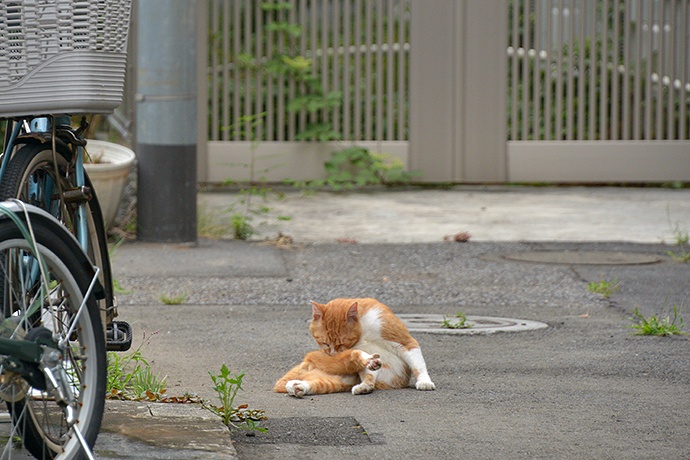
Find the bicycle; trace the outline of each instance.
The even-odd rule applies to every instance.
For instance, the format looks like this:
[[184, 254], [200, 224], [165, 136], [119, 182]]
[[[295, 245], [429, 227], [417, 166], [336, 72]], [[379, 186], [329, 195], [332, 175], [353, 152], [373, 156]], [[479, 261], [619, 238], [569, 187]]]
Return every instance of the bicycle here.
[[[0, 396], [7, 404], [13, 433], [3, 444], [12, 446], [14, 437], [36, 458], [74, 458], [88, 454], [100, 428], [105, 396], [106, 350], [125, 351], [131, 346], [131, 328], [126, 322], [113, 320], [117, 314], [105, 225], [96, 193], [84, 169], [86, 118], [82, 116], [77, 128], [71, 127], [71, 114], [107, 113], [121, 102], [124, 79], [127, 32], [131, 0], [76, 2], [69, 0], [9, 0], [0, 10], [0, 118], [7, 119], [0, 171], [0, 200], [17, 199], [25, 203], [25, 226], [36, 220], [32, 243], [21, 230], [21, 221], [0, 219], [0, 294], [2, 315], [0, 329], [0, 386], [7, 384], [10, 390], [0, 392]], [[82, 344], [75, 350], [70, 348], [73, 341]], [[17, 358], [16, 349], [29, 353]], [[53, 310], [53, 296], [61, 308]], [[32, 300], [15, 301], [32, 294]], [[7, 323], [9, 329], [5, 338], [3, 325]], [[84, 299], [76, 309], [75, 299]], [[91, 290], [84, 290], [87, 279]], [[39, 261], [46, 260], [45, 271]], [[5, 203], [5, 208], [18, 211]]]

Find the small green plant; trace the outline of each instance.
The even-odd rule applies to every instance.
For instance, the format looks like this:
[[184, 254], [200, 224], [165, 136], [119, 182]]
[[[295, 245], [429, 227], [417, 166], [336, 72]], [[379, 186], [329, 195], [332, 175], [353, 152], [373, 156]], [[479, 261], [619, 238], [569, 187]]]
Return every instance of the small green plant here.
[[148, 338], [144, 332], [142, 342], [136, 350], [124, 355], [113, 352], [108, 352], [108, 366], [106, 390], [106, 396], [111, 399], [134, 400], [149, 400], [156, 401], [164, 397], [167, 390], [167, 376], [161, 378], [159, 374], [153, 374], [150, 363], [142, 356], [142, 348], [150, 343], [151, 337], [158, 332], [154, 332]]
[[459, 318], [454, 322], [445, 317], [441, 325], [441, 328], [454, 329], [467, 329], [473, 326], [467, 322], [467, 316], [463, 313], [459, 312], [455, 314], [455, 318]]
[[[243, 165], [248, 169], [249, 173], [248, 183], [241, 187], [238, 200], [230, 206], [229, 210], [232, 214], [230, 218], [233, 237], [240, 240], [247, 240], [258, 232], [253, 223], [255, 217], [268, 215], [270, 208], [267, 204], [271, 197], [280, 198], [284, 195], [265, 185], [265, 177], [257, 177], [258, 173], [267, 173], [272, 167], [257, 171], [257, 157], [256, 150], [259, 142], [255, 135], [255, 128], [263, 123], [263, 118], [267, 116], [265, 112], [257, 115], [243, 116], [238, 122], [241, 128], [241, 132], [245, 132], [247, 124], [249, 128], [247, 135], [251, 137], [251, 156], [248, 164]], [[225, 180], [223, 185], [235, 185], [235, 180]], [[285, 220], [290, 219], [281, 215], [278, 220]], [[232, 125], [229, 129], [233, 129]]]
[[227, 235], [231, 232], [231, 225], [225, 217], [225, 213], [215, 210], [211, 211], [205, 204], [201, 204], [197, 210], [197, 234], [199, 237], [213, 239], [220, 239]]
[[186, 302], [188, 298], [188, 293], [181, 293], [174, 295], [167, 296], [169, 295], [162, 295], [158, 298], [161, 302], [167, 305], [180, 305]]
[[[265, 428], [259, 426], [258, 422], [266, 419], [264, 411], [260, 410], [250, 410], [247, 405], [240, 405], [235, 408], [234, 401], [239, 391], [242, 390], [242, 381], [245, 374], [243, 373], [232, 375], [227, 365], [223, 364], [218, 375], [208, 372], [213, 382], [215, 391], [220, 402], [219, 406], [206, 402], [202, 404], [206, 409], [220, 417], [224, 424], [227, 426], [265, 432]], [[236, 423], [240, 423], [239, 427]]]
[[679, 335], [686, 334], [683, 330], [684, 324], [677, 305], [673, 307], [673, 317], [668, 315], [663, 318], [663, 313], [657, 316], [653, 315], [645, 318], [636, 308], [633, 314], [634, 316], [632, 320], [636, 323], [630, 327], [636, 330], [635, 335], [666, 336]]
[[619, 284], [617, 279], [614, 279], [612, 282], [601, 280], [597, 282], [592, 282], [588, 283], [588, 290], [591, 292], [596, 293], [601, 295], [607, 299], [615, 292], [619, 290]]
[[678, 251], [671, 250], [666, 253], [676, 262], [683, 263], [690, 262], [690, 235], [686, 229], [682, 228], [678, 222], [672, 223], [670, 209], [667, 207], [667, 215], [668, 221], [675, 244], [679, 248]]
[[236, 213], [232, 215], [232, 221], [233, 235], [235, 239], [244, 240], [251, 238], [256, 232], [256, 230], [252, 224], [253, 217], [250, 215], [242, 213]]
[[687, 230], [681, 229], [677, 222], [672, 228], [672, 233], [675, 240], [675, 244], [679, 247], [678, 251], [668, 251], [668, 255], [677, 262], [683, 263], [690, 262], [690, 236]]

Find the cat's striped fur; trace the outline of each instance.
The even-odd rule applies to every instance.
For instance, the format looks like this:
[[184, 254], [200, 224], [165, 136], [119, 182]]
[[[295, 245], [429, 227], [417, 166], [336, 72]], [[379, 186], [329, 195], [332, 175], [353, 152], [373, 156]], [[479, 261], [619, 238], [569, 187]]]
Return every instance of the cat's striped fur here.
[[429, 376], [418, 342], [412, 337], [403, 322], [393, 314], [389, 307], [372, 298], [355, 299], [334, 299], [326, 304], [312, 303], [312, 321], [310, 325], [310, 331], [322, 350], [309, 352], [302, 362], [291, 370], [276, 383], [273, 391], [284, 392], [299, 397], [309, 394], [331, 393], [351, 390], [354, 395], [368, 393], [376, 389], [400, 388], [413, 384], [418, 390], [431, 390], [436, 389]]

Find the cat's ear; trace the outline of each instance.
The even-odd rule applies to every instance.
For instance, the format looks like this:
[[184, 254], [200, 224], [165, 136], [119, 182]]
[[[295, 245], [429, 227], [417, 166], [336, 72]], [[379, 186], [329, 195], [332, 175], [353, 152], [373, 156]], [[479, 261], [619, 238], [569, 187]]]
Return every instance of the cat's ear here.
[[356, 322], [359, 320], [358, 308], [358, 304], [359, 303], [355, 302], [349, 307], [347, 314], [347, 322], [351, 321]]
[[321, 319], [323, 315], [323, 309], [324, 305], [318, 303], [311, 300], [313, 316], [313, 320], [316, 321]]

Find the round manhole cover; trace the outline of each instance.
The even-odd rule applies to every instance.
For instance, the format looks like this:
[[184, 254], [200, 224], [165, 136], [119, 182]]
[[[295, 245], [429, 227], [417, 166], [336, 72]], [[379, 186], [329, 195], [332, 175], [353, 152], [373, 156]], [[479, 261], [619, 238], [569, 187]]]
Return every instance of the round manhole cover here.
[[502, 255], [502, 258], [515, 261], [526, 262], [560, 264], [595, 265], [634, 265], [651, 264], [661, 262], [662, 258], [658, 255], [607, 251], [530, 251], [532, 252], [511, 253]]
[[456, 324], [456, 318], [438, 314], [399, 314], [400, 319], [405, 323], [409, 330], [413, 333], [417, 332], [439, 334], [464, 334], [468, 335], [477, 334], [490, 334], [500, 332], [516, 332], [536, 330], [548, 327], [546, 323], [530, 320], [497, 317], [477, 316], [467, 316], [466, 324], [470, 327], [453, 329], [455, 328], [441, 327], [445, 320], [452, 324]]

